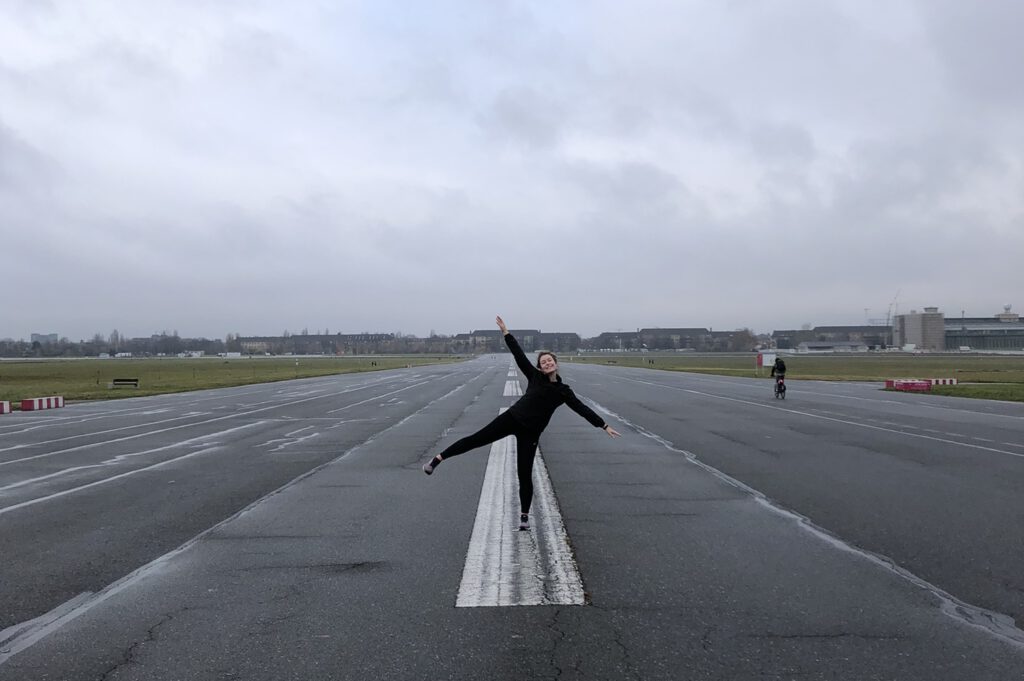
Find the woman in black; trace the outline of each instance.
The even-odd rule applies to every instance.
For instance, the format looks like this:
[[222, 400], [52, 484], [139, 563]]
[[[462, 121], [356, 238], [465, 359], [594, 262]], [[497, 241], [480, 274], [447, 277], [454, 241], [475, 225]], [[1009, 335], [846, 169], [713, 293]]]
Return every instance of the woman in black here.
[[558, 374], [557, 357], [548, 351], [539, 353], [536, 367], [532, 365], [514, 337], [509, 332], [499, 315], [495, 320], [520, 370], [528, 378], [528, 386], [524, 395], [508, 409], [479, 431], [454, 443], [422, 467], [429, 476], [442, 461], [514, 434], [517, 444], [517, 468], [521, 507], [520, 530], [529, 529], [529, 512], [533, 496], [532, 469], [539, 438], [556, 408], [564, 403], [595, 426], [603, 429], [611, 437], [618, 437], [619, 433], [612, 428], [598, 415], [578, 399], [568, 385], [563, 382]]

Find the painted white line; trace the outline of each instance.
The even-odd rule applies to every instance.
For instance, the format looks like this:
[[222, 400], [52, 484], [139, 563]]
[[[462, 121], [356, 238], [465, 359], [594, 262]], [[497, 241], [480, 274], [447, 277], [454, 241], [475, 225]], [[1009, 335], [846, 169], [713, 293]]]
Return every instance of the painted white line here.
[[[474, 526], [467, 554], [461, 583], [455, 607], [534, 605], [543, 603], [542, 581], [536, 577], [536, 559], [525, 551], [526, 565], [518, 559], [520, 536], [528, 538], [530, 533], [520, 533], [514, 525], [518, 515], [514, 460], [509, 454], [515, 443], [511, 436], [492, 444]], [[525, 568], [534, 575], [523, 575], [518, 568]]]
[[[802, 387], [814, 383], [827, 384], [839, 387], [845, 387], [852, 384], [874, 386], [876, 382], [835, 382], [806, 380], [801, 382], [800, 395], [812, 395], [831, 398], [865, 401], [875, 404], [890, 404], [896, 406], [913, 406], [919, 408], [954, 412], [958, 414], [969, 414], [999, 418], [1006, 418], [1018, 420], [1024, 420], [1024, 416], [1009, 414], [1003, 414], [980, 411], [959, 407], [955, 408], [919, 402], [910, 402], [903, 400], [881, 399], [874, 397], [865, 397], [818, 392]], [[763, 383], [756, 380], [738, 378], [732, 381], [709, 379], [708, 375], [690, 372], [678, 372], [686, 375], [691, 380], [698, 382], [714, 383], [750, 389], [760, 392], [764, 390]], [[985, 400], [989, 402], [997, 402], [1002, 404], [1019, 406], [1019, 402], [1013, 402], [1002, 400]], [[675, 386], [665, 384], [651, 383], [662, 387], [675, 388]], [[648, 383], [634, 379], [625, 378], [637, 382]], [[614, 372], [620, 369], [609, 369]]]
[[[258, 421], [222, 431], [204, 435], [155, 448], [119, 455], [97, 463], [75, 466], [37, 477], [26, 479], [0, 487], [0, 493], [28, 485], [52, 479], [80, 471], [116, 465], [127, 461], [132, 458], [190, 446], [196, 446], [224, 435], [231, 434], [246, 428], [262, 425], [266, 421]], [[119, 478], [132, 473], [128, 472], [109, 479]], [[145, 470], [154, 466], [150, 466], [139, 470]], [[211, 451], [209, 448], [202, 451]], [[0, 509], [1, 514], [5, 509]]]
[[518, 380], [508, 380], [505, 384], [503, 396], [507, 397], [512, 396], [520, 396], [523, 394]]
[[[835, 418], [800, 410], [778, 407], [758, 402], [719, 395], [657, 383], [626, 378], [631, 381], [727, 401], [735, 402], [761, 408], [773, 410], [835, 422], [867, 429], [886, 432], [964, 447], [1024, 458], [1024, 454], [999, 449], [965, 442], [907, 432], [864, 423], [858, 423], [845, 419]], [[928, 432], [943, 434], [942, 431], [935, 431], [928, 429], [922, 429]]]
[[[280, 408], [329, 397], [337, 396], [361, 389], [366, 386], [362, 386], [325, 395], [316, 396], [290, 402], [275, 402], [269, 406], [236, 413], [214, 418], [199, 422], [190, 423], [124, 437], [57, 450], [7, 461], [0, 461], [0, 466], [4, 466], [57, 455], [111, 444], [140, 438], [180, 429], [248, 416], [273, 409]], [[331, 414], [393, 394], [423, 385], [429, 381], [424, 381], [394, 391], [326, 412]]]
[[145, 427], [163, 424], [181, 420], [186, 418], [190, 418], [192, 414], [187, 414], [167, 419], [135, 424], [127, 426], [105, 430], [87, 432], [55, 439], [49, 440], [38, 441], [26, 444], [21, 444], [0, 448], [0, 452], [52, 444], [80, 438], [89, 437]]
[[293, 446], [304, 443], [319, 436], [319, 432], [315, 431], [306, 435], [298, 436], [298, 433], [313, 428], [313, 426], [309, 426], [287, 434], [285, 438], [273, 439], [259, 446], [270, 446], [271, 444], [280, 443], [274, 449], [270, 450], [271, 453], [281, 451]]
[[510, 436], [492, 445], [455, 607], [521, 606], [534, 605], [584, 605], [584, 595], [581, 578], [571, 552], [561, 516], [540, 451], [535, 458], [533, 476], [535, 489], [532, 518], [533, 526], [529, 532], [519, 531], [516, 526], [519, 510], [515, 438]]
[[[178, 547], [141, 567], [96, 593], [83, 593], [55, 609], [45, 616], [3, 630], [0, 640], [0, 666], [16, 654], [56, 631], [60, 628], [149, 576], [156, 573], [208, 535], [225, 526], [281, 492], [333, 465], [382, 435], [398, 428], [430, 406], [432, 402], [400, 421], [372, 435], [362, 443], [352, 447], [337, 457], [302, 474], [253, 502], [241, 510], [202, 532]], [[469, 383], [458, 386], [438, 400], [442, 400], [463, 389]]]
[[546, 467], [539, 449], [535, 459], [533, 479], [535, 492], [534, 508], [539, 512], [534, 513], [535, 522], [539, 524], [538, 543], [541, 547], [545, 565], [544, 586], [549, 603], [581, 605], [586, 602], [581, 577], [568, 542], [568, 537]]
[[30, 646], [46, 635], [48, 627], [87, 602], [93, 596], [92, 592], [84, 592], [58, 606], [49, 612], [26, 622], [11, 626], [0, 632], [0, 663], [21, 650]]
[[728, 484], [750, 495], [765, 508], [780, 516], [796, 522], [798, 527], [835, 548], [853, 554], [894, 573], [916, 587], [930, 592], [939, 599], [941, 612], [958, 622], [981, 630], [1018, 647], [1024, 648], [1024, 630], [1017, 628], [1015, 621], [1009, 616], [967, 603], [902, 567], [887, 555], [874, 553], [851, 544], [827, 530], [817, 525], [807, 517], [780, 505], [758, 490], [700, 460], [694, 453], [677, 447], [671, 442], [593, 401], [587, 398], [588, 403], [598, 412], [611, 417], [628, 426], [643, 436], [657, 442], [669, 450], [684, 455], [689, 462]]
[[139, 473], [207, 453], [220, 449], [219, 447], [212, 447], [187, 454], [155, 464], [83, 485], [46, 496], [37, 498], [7, 507], [0, 508], [0, 515], [23, 508], [104, 484]]

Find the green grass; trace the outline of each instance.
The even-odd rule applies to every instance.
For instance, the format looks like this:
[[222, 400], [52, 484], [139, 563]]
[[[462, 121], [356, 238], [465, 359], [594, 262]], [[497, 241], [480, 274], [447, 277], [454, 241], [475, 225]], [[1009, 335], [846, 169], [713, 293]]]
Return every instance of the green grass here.
[[[892, 378], [958, 378], [959, 386], [934, 386], [933, 394], [1017, 401], [1024, 401], [1024, 356], [952, 354], [932, 354], [912, 355], [888, 354], [782, 355], [787, 365], [787, 375], [794, 379], [814, 380], [882, 382]], [[569, 361], [721, 375], [752, 377], [758, 376], [755, 366], [756, 353], [742, 354], [624, 354], [572, 357]], [[761, 369], [760, 376], [768, 377], [768, 369]]]
[[[67, 400], [94, 400], [153, 395], [355, 372], [373, 371], [458, 361], [463, 358], [418, 355], [413, 356], [345, 357], [310, 357], [198, 358], [42, 360], [36, 361], [0, 361], [0, 401], [7, 400], [17, 409], [21, 399], [61, 395]], [[107, 388], [113, 378], [139, 378], [140, 388]]]

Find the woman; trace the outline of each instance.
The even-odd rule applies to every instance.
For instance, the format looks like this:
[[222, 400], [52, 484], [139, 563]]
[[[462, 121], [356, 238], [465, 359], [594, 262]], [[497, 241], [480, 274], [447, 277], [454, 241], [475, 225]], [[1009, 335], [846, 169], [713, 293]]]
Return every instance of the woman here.
[[595, 426], [601, 428], [612, 438], [620, 435], [592, 410], [580, 401], [567, 384], [563, 383], [558, 373], [557, 357], [552, 353], [545, 351], [539, 353], [536, 367], [532, 365], [514, 337], [508, 329], [499, 315], [496, 322], [520, 370], [528, 378], [528, 386], [524, 395], [508, 409], [479, 431], [454, 443], [422, 467], [429, 476], [442, 461], [514, 434], [517, 444], [517, 468], [521, 507], [520, 530], [529, 530], [529, 512], [533, 496], [532, 469], [539, 438], [556, 408], [564, 403]]

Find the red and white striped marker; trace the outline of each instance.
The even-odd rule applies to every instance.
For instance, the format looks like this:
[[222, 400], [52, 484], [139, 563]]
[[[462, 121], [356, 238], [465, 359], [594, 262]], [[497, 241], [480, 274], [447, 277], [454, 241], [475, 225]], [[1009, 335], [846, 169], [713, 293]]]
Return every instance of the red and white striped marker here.
[[11, 405], [9, 401], [0, 401], [0, 414], [4, 414], [11, 413], [12, 409]]
[[885, 382], [885, 388], [898, 388], [899, 384], [917, 381], [930, 383], [930, 385], [958, 385], [958, 379], [954, 378], [931, 378], [929, 379], [887, 379]]
[[46, 409], [64, 407], [64, 396], [51, 396], [51, 397], [30, 398], [21, 401], [21, 410], [26, 411]]

